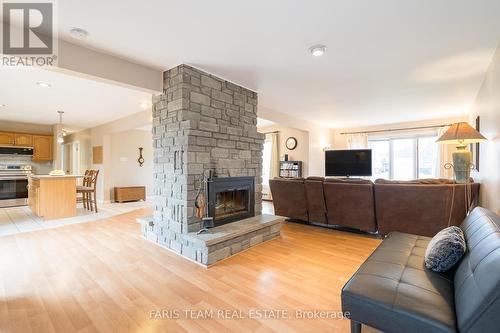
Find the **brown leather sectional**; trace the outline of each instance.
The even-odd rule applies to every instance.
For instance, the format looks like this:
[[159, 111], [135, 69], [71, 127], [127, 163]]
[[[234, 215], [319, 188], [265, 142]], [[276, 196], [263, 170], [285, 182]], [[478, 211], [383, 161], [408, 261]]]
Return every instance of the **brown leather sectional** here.
[[320, 177], [310, 177], [306, 179], [287, 179], [277, 178], [270, 181], [270, 187], [272, 192], [275, 214], [288, 217], [293, 220], [299, 220], [314, 224], [326, 226], [346, 227], [368, 232], [378, 232], [383, 235], [393, 231], [405, 232], [425, 236], [434, 236], [437, 232], [450, 225], [460, 225], [466, 215], [466, 198], [468, 195], [476, 206], [479, 190], [479, 183], [474, 183], [468, 187], [463, 184], [455, 184], [452, 180], [440, 179], [424, 179], [412, 181], [400, 181], [378, 180], [374, 183], [369, 180], [357, 179], [327, 179]]

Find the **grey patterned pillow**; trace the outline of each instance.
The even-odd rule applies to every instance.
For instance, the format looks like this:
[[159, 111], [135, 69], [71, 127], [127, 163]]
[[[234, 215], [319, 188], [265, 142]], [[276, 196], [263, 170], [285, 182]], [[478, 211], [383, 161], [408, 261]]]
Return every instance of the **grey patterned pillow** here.
[[445, 272], [454, 266], [463, 256], [466, 250], [466, 244], [462, 230], [459, 227], [451, 226], [440, 231], [432, 238], [427, 247], [425, 254], [425, 266], [429, 269], [436, 272]]

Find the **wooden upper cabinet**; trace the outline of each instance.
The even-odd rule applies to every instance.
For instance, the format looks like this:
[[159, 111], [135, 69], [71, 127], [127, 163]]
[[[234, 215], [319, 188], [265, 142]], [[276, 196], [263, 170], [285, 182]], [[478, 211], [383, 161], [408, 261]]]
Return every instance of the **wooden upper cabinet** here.
[[29, 134], [20, 133], [16, 133], [15, 136], [15, 143], [14, 143], [16, 146], [31, 147], [33, 146], [33, 135]]
[[32, 139], [33, 141], [33, 146], [34, 150], [33, 159], [35, 161], [53, 161], [53, 154], [52, 150], [53, 144], [53, 136], [37, 135], [33, 135]]
[[14, 145], [15, 141], [15, 137], [14, 133], [0, 132], [0, 145]]

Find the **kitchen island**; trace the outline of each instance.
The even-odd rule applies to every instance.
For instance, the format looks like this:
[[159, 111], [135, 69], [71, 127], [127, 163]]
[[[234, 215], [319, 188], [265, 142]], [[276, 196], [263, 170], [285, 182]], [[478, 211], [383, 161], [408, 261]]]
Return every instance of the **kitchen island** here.
[[46, 175], [33, 175], [29, 177], [28, 186], [28, 205], [34, 214], [46, 220], [52, 219], [72, 217], [76, 216], [76, 194], [77, 178], [82, 177], [75, 175], [54, 176]]

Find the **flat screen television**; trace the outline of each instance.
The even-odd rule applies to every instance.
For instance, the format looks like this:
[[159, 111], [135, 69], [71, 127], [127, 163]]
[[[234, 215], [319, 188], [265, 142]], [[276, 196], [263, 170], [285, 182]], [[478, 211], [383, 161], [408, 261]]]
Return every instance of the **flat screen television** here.
[[372, 176], [372, 158], [371, 149], [358, 149], [354, 150], [329, 150], [325, 151], [325, 176], [342, 176], [346, 177], [353, 176]]

